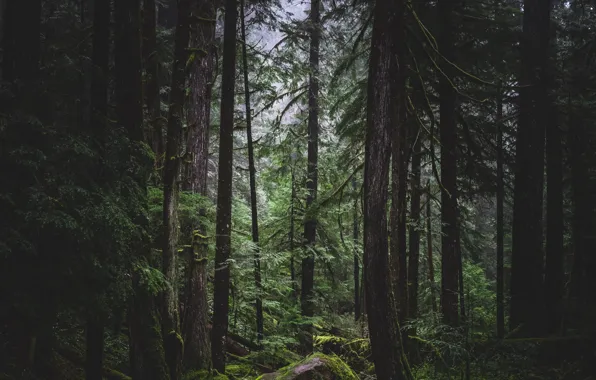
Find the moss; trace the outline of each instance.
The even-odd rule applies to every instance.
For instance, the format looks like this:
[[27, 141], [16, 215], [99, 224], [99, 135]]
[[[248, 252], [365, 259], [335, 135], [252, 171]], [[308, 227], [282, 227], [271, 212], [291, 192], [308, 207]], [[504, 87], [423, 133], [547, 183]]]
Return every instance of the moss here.
[[[347, 364], [337, 356], [333, 355], [328, 355], [316, 353], [298, 362], [283, 368], [275, 375], [263, 375], [259, 379], [271, 379], [282, 380], [303, 379], [314, 380], [319, 379], [324, 380], [328, 379], [357, 380], [357, 376]], [[300, 376], [307, 375], [308, 377]]]
[[221, 374], [217, 373], [213, 373], [208, 370], [201, 370], [197, 371], [190, 372], [182, 376], [182, 380], [229, 380], [228, 376]]

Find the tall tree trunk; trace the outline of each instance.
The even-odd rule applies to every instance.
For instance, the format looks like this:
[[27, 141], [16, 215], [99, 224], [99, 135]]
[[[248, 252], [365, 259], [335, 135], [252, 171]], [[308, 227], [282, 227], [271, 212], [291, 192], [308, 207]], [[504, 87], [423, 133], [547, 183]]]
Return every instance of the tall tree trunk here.
[[86, 352], [85, 375], [85, 380], [102, 380], [103, 362], [104, 338], [104, 326], [103, 322], [94, 316], [88, 316], [86, 324]]
[[505, 332], [504, 277], [504, 203], [504, 162], [503, 129], [502, 121], [503, 117], [503, 109], [501, 89], [499, 85], [497, 96], [497, 190], [496, 196], [497, 208], [497, 251], [496, 255], [497, 261], [497, 292], [496, 296], [497, 304], [497, 337], [500, 339], [504, 338]]
[[405, 96], [405, 88], [399, 88], [399, 69], [403, 70], [398, 52], [402, 51], [398, 44], [403, 43], [404, 17], [404, 3], [400, 0], [392, 0], [375, 3], [374, 20], [369, 72], [364, 185], [364, 276], [366, 299], [366, 305], [373, 358], [377, 378], [381, 380], [398, 379], [406, 379], [406, 373], [402, 360], [402, 348], [399, 324], [395, 319], [396, 313], [393, 292], [387, 290], [391, 288], [388, 252], [386, 208], [387, 209], [392, 133], [397, 121], [393, 111], [395, 98]]
[[426, 200], [426, 227], [427, 249], [428, 278], [430, 287], [431, 299], [431, 305], [433, 312], [437, 312], [437, 307], [435, 287], [434, 265], [433, 256], [432, 226], [432, 221], [431, 204], [432, 200], [431, 193], [430, 180], [427, 184], [426, 191], [427, 195]]
[[449, 62], [453, 62], [454, 52], [454, 37], [452, 19], [454, 12], [454, 2], [450, 0], [439, 0], [437, 6], [440, 28], [440, 33], [438, 37], [439, 52], [443, 55], [442, 65], [442, 73], [440, 79], [440, 131], [441, 153], [441, 205], [442, 239], [441, 294], [441, 308], [444, 323], [450, 326], [456, 326], [458, 322], [458, 263], [457, 240], [457, 159], [456, 155], [457, 145], [457, 128], [455, 115], [456, 93], [452, 83], [453, 75], [453, 70]]
[[[129, 138], [136, 144], [144, 142], [141, 67], [140, 6], [140, 0], [115, 1], [115, 78], [116, 110], [118, 121], [128, 132]], [[132, 300], [130, 315], [131, 365], [133, 379], [165, 380], [169, 379], [168, 369], [165, 361], [160, 323], [155, 297], [151, 293], [141, 282], [140, 274], [134, 270], [132, 279], [134, 292]], [[136, 252], [138, 261], [150, 264], [150, 248], [148, 239], [144, 238], [137, 243]], [[135, 175], [135, 179], [141, 190], [146, 188], [151, 167], [142, 167]], [[147, 215], [139, 215], [139, 220], [147, 220]]]
[[[407, 227], [406, 211], [407, 205], [407, 174], [408, 159], [406, 151], [408, 142], [406, 120], [406, 100], [405, 96], [396, 97], [397, 117], [396, 123], [393, 127], [392, 148], [392, 197], [390, 214], [391, 218], [390, 260], [393, 273], [393, 290], [396, 298], [397, 314], [400, 323], [404, 323], [408, 315], [407, 243], [406, 237]], [[400, 70], [397, 87], [405, 89], [405, 70]], [[399, 52], [399, 57], [405, 57], [404, 52]]]
[[156, 26], [156, 5], [155, 0], [143, 0], [143, 15], [142, 34], [143, 40], [142, 47], [143, 61], [145, 64], [145, 100], [149, 118], [150, 120], [149, 124], [148, 137], [149, 144], [152, 148], [156, 158], [155, 163], [155, 168], [159, 168], [163, 165], [162, 158], [164, 151], [164, 139], [162, 130], [160, 104], [159, 65], [159, 61], [157, 51]]
[[177, 285], [178, 281], [177, 266], [177, 255], [179, 231], [178, 213], [180, 165], [183, 128], [182, 124], [185, 93], [187, 52], [189, 43], [189, 30], [190, 0], [179, 0], [178, 5], [178, 14], [175, 35], [174, 58], [170, 90], [164, 177], [163, 231], [163, 244], [162, 269], [166, 280], [168, 284], [163, 293], [162, 328], [166, 358], [172, 380], [179, 378], [181, 364], [183, 343], [180, 334], [180, 323]]
[[[316, 237], [317, 220], [311, 209], [317, 197], [318, 177], [318, 143], [319, 127], [318, 123], [319, 105], [318, 101], [319, 91], [319, 52], [321, 28], [320, 21], [320, 0], [311, 0], [311, 6], [309, 19], [310, 25], [310, 45], [309, 68], [310, 66], [308, 101], [309, 108], [308, 123], [308, 142], [307, 195], [306, 205], [307, 213], [304, 226], [304, 236], [307, 247], [309, 247], [307, 255], [302, 261], [302, 276], [301, 311], [303, 316], [311, 318], [314, 314], [313, 294], [314, 288], [314, 275], [315, 259], [313, 251]], [[312, 326], [307, 325], [302, 335], [302, 348], [305, 353], [309, 353], [313, 351]]]
[[[92, 132], [100, 146], [100, 155], [103, 156], [106, 130], [107, 132], [108, 90], [109, 60], [110, 46], [110, 1], [96, 1], [94, 5], [92, 62], [90, 103], [91, 113], [90, 117]], [[86, 380], [100, 380], [103, 367], [104, 341], [104, 321], [100, 318], [91, 315], [87, 317], [86, 332]], [[97, 164], [98, 169], [97, 174], [101, 181], [103, 170], [101, 160]]]
[[254, 161], [254, 150], [252, 138], [251, 111], [247, 53], [246, 44], [246, 33], [244, 8], [245, 8], [244, 0], [241, 0], [241, 19], [242, 39], [243, 43], [242, 47], [245, 97], [245, 106], [247, 130], [248, 157], [250, 184], [251, 210], [252, 239], [255, 246], [254, 270], [255, 284], [257, 294], [255, 302], [257, 335], [259, 342], [263, 337], [263, 321], [262, 292], [259, 244], [258, 218], [256, 186], [256, 173]]
[[[549, 94], [547, 101], [550, 106], [544, 113], [549, 114], [550, 118], [546, 119], [546, 165], [547, 185], [546, 214], [547, 220], [546, 239], [545, 272], [544, 281], [546, 320], [545, 333], [552, 334], [559, 332], [562, 326], [564, 286], [564, 224], [563, 201], [563, 134], [558, 124], [558, 113]], [[545, 78], [547, 89], [553, 89], [552, 59], [548, 63], [548, 72]], [[557, 39], [553, 38], [549, 40], [551, 52]], [[551, 30], [553, 37], [556, 35], [554, 26]]]
[[418, 315], [418, 291], [419, 283], [418, 279], [420, 252], [420, 230], [421, 186], [421, 139], [417, 130], [415, 128], [411, 137], [413, 146], [412, 155], [412, 173], [410, 215], [412, 222], [409, 229], [408, 287], [408, 319], [416, 319]]
[[[191, 18], [197, 22], [190, 25], [190, 46], [195, 55], [190, 66], [189, 86], [190, 90], [187, 112], [187, 123], [189, 127], [187, 145], [191, 158], [190, 163], [186, 165], [183, 185], [183, 189], [207, 197], [207, 189], [211, 103], [214, 69], [214, 57], [212, 53], [215, 35], [216, 17], [216, 7], [213, 0], [198, 0], [191, 4]], [[210, 333], [208, 329], [209, 307], [207, 294], [208, 286], [207, 260], [208, 252], [208, 245], [206, 240], [207, 228], [204, 222], [200, 221], [198, 226], [193, 226], [192, 253], [188, 262], [185, 294], [186, 298], [182, 326], [185, 345], [183, 363], [186, 370], [211, 369], [211, 352]], [[201, 221], [206, 215], [205, 206], [201, 206], [199, 214]]]
[[544, 296], [543, 287], [543, 244], [542, 213], [544, 173], [544, 148], [545, 126], [548, 122], [548, 98], [546, 80], [549, 40], [550, 2], [542, 0], [524, 0], [521, 67], [519, 96], [520, 98], [518, 132], [516, 144], [516, 163], [513, 218], [512, 248], [511, 301], [510, 326], [511, 330], [521, 327], [519, 335], [539, 335], [543, 329]]
[[294, 165], [292, 162], [291, 175], [291, 201], [290, 205], [291, 209], [290, 214], [290, 226], [289, 237], [290, 261], [290, 271], [292, 286], [292, 296], [296, 299], [298, 290], [297, 287], [295, 271], [294, 246], [294, 236], [295, 230], [294, 219], [295, 209], [294, 207], [296, 195], [295, 180], [295, 172]]
[[236, 0], [226, 0], [225, 5], [224, 39], [221, 112], [218, 185], [216, 232], [215, 278], [214, 285], [214, 309], [212, 337], [212, 359], [214, 368], [221, 373], [225, 373], [225, 342], [227, 338], [229, 306], [228, 301], [230, 289], [230, 270], [228, 261], [230, 257], [231, 247], [232, 176], [233, 172], [233, 140], [234, 118], [234, 99], [236, 56], [236, 39], [237, 5]]
[[361, 316], [360, 272], [360, 261], [358, 253], [359, 233], [358, 206], [357, 182], [355, 178], [352, 179], [352, 184], [354, 195], [354, 204], [353, 227], [354, 260], [354, 307], [355, 321], [359, 320]]

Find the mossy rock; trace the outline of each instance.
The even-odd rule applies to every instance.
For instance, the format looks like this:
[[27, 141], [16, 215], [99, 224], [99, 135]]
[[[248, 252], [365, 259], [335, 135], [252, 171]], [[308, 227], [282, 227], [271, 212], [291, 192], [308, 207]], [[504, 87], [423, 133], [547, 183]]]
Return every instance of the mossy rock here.
[[338, 357], [319, 353], [315, 353], [301, 361], [284, 368], [275, 373], [262, 375], [258, 380], [357, 380], [358, 378], [354, 372]]

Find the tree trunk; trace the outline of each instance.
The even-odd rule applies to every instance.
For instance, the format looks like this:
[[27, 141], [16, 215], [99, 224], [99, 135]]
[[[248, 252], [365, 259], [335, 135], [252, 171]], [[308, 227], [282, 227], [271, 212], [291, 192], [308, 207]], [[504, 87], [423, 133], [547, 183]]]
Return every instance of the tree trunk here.
[[428, 280], [429, 280], [431, 299], [431, 306], [433, 312], [437, 312], [437, 305], [435, 291], [435, 282], [434, 269], [433, 252], [432, 229], [432, 221], [431, 204], [432, 200], [431, 195], [430, 180], [427, 185], [426, 214], [426, 227], [427, 249]]
[[103, 364], [104, 338], [104, 324], [94, 316], [88, 316], [86, 324], [86, 351], [85, 374], [85, 380], [102, 380]]
[[[187, 111], [188, 138], [187, 143], [188, 151], [191, 155], [190, 163], [186, 165], [183, 185], [183, 189], [207, 197], [208, 159], [211, 102], [214, 71], [214, 56], [212, 52], [215, 35], [216, 8], [213, 0], [194, 1], [191, 6], [191, 17], [198, 22], [190, 24], [190, 46], [194, 56], [190, 66], [189, 89], [190, 87], [189, 104]], [[205, 223], [199, 222], [192, 234], [192, 254], [189, 259], [185, 293], [186, 297], [182, 327], [185, 345], [183, 363], [186, 370], [198, 370], [211, 368], [211, 353], [210, 332], [208, 328], [208, 317], [209, 307], [207, 294], [208, 288], [208, 275], [207, 271], [208, 249], [206, 238], [207, 231]], [[206, 216], [205, 206], [201, 206], [199, 213], [201, 219]]]
[[504, 276], [503, 270], [504, 262], [504, 171], [504, 162], [503, 129], [502, 121], [503, 117], [503, 107], [501, 90], [499, 85], [497, 97], [497, 190], [496, 196], [497, 208], [497, 251], [496, 255], [497, 261], [497, 292], [496, 296], [497, 302], [497, 337], [500, 339], [504, 338], [505, 333]]
[[[99, 140], [100, 150], [100, 156], [104, 155], [107, 113], [108, 109], [108, 86], [110, 39], [110, 1], [96, 1], [94, 5], [93, 18], [93, 40], [92, 57], [93, 69], [91, 73], [91, 88], [90, 101], [92, 134]], [[87, 380], [102, 380], [104, 346], [104, 322], [95, 316], [88, 316], [86, 326], [86, 359], [85, 368]], [[99, 179], [103, 172], [101, 159], [97, 164]]]
[[367, 129], [365, 159], [364, 190], [364, 276], [366, 299], [366, 305], [372, 352], [377, 378], [383, 380], [407, 378], [402, 361], [402, 349], [399, 323], [395, 319], [396, 313], [393, 292], [387, 290], [391, 288], [388, 251], [386, 207], [387, 209], [392, 132], [397, 122], [393, 111], [395, 98], [405, 96], [405, 88], [398, 87], [402, 58], [397, 53], [402, 51], [398, 44], [403, 43], [404, 13], [404, 3], [400, 0], [376, 2], [375, 7], [369, 74], [367, 114]]
[[361, 316], [361, 306], [360, 283], [360, 261], [358, 253], [359, 233], [358, 206], [357, 180], [354, 177], [352, 180], [352, 185], [354, 193], [354, 204], [353, 227], [354, 260], [354, 307], [355, 321], [359, 320]]
[[155, 155], [155, 167], [159, 168], [163, 165], [162, 156], [164, 153], [164, 139], [162, 130], [160, 96], [159, 73], [159, 63], [157, 51], [156, 28], [156, 5], [155, 0], [143, 0], [143, 17], [142, 32], [143, 42], [142, 47], [143, 61], [145, 65], [145, 100], [149, 118], [148, 141]]
[[290, 260], [290, 271], [292, 286], [292, 296], [296, 299], [298, 290], [297, 287], [295, 271], [294, 254], [294, 232], [295, 234], [294, 217], [295, 212], [294, 205], [296, 196], [295, 179], [295, 172], [294, 165], [292, 162], [291, 175], [291, 199], [290, 224], [289, 238]]
[[251, 112], [247, 54], [246, 43], [246, 33], [244, 7], [245, 8], [244, 0], [241, 0], [241, 19], [242, 39], [243, 43], [242, 48], [244, 80], [246, 121], [247, 133], [248, 156], [250, 185], [251, 211], [252, 238], [255, 245], [254, 272], [256, 290], [257, 294], [255, 302], [256, 312], [256, 324], [258, 341], [261, 341], [263, 337], [263, 322], [262, 293], [259, 244], [258, 217], [256, 186], [256, 173], [254, 161], [254, 150], [252, 138]]
[[[115, 2], [115, 79], [116, 110], [118, 121], [128, 132], [129, 138], [136, 144], [144, 142], [143, 124], [141, 64], [140, 15], [140, 1], [136, 0]], [[133, 379], [154, 380], [169, 380], [167, 365], [165, 361], [160, 324], [155, 298], [141, 281], [140, 274], [135, 270], [132, 277], [134, 293], [132, 300], [130, 314], [131, 366]], [[140, 262], [150, 263], [150, 248], [148, 239], [142, 238], [137, 244], [135, 250]], [[145, 190], [151, 167], [142, 167], [133, 174], [138, 185], [141, 189]], [[147, 220], [147, 215], [139, 215], [139, 220]]]
[[237, 4], [236, 0], [226, 0], [225, 6], [224, 39], [221, 112], [218, 185], [216, 232], [215, 278], [214, 285], [214, 319], [212, 335], [212, 359], [214, 368], [221, 373], [225, 373], [225, 341], [227, 336], [229, 307], [228, 301], [230, 288], [230, 270], [228, 261], [230, 257], [231, 247], [231, 237], [233, 154], [234, 104], [235, 71], [236, 65], [236, 40]]
[[[564, 268], [565, 264], [564, 253], [564, 223], [563, 200], [563, 134], [558, 124], [557, 111], [550, 96], [546, 98], [550, 107], [543, 111], [551, 117], [546, 120], [546, 165], [547, 185], [546, 214], [547, 220], [546, 237], [545, 273], [544, 281], [546, 320], [545, 332], [550, 335], [559, 332], [562, 326], [564, 287]], [[548, 63], [549, 72], [546, 78], [548, 90], [552, 89], [552, 73], [553, 67], [551, 59]], [[552, 39], [548, 41], [554, 44], [556, 40]], [[554, 27], [551, 31], [555, 36]]]
[[[407, 226], [406, 212], [407, 204], [407, 174], [408, 159], [406, 151], [408, 142], [406, 120], [406, 100], [403, 95], [396, 99], [399, 103], [395, 105], [398, 113], [396, 123], [392, 129], [393, 134], [392, 141], [392, 197], [390, 214], [391, 218], [390, 258], [391, 262], [393, 283], [393, 290], [396, 298], [397, 314], [400, 324], [405, 322], [408, 314], [407, 263], [407, 242], [406, 238]], [[405, 88], [405, 70], [401, 70], [398, 80], [397, 88]], [[399, 56], [404, 57], [404, 53], [400, 51]]]
[[411, 137], [413, 145], [412, 158], [412, 173], [410, 215], [412, 223], [409, 229], [408, 287], [408, 319], [416, 319], [418, 315], [418, 291], [419, 283], [418, 279], [420, 248], [420, 224], [421, 176], [421, 139], [417, 130], [415, 130]]
[[516, 145], [516, 162], [512, 240], [511, 308], [510, 325], [511, 330], [521, 327], [519, 335], [535, 336], [543, 331], [544, 296], [543, 287], [543, 240], [542, 217], [544, 162], [544, 149], [545, 127], [550, 116], [545, 110], [549, 110], [545, 72], [547, 68], [550, 15], [550, 3], [538, 0], [524, 0], [521, 67], [519, 96], [520, 100], [518, 130]]
[[[306, 212], [304, 228], [304, 237], [307, 247], [307, 255], [302, 261], [301, 311], [303, 316], [311, 318], [314, 314], [313, 294], [314, 290], [314, 273], [315, 259], [313, 251], [316, 237], [317, 220], [311, 209], [317, 197], [318, 173], [318, 136], [319, 132], [318, 117], [319, 106], [318, 102], [319, 90], [319, 53], [321, 26], [320, 21], [320, 0], [311, 0], [310, 19], [310, 45], [309, 68], [310, 66], [308, 101], [309, 108], [308, 121], [308, 150], [307, 189]], [[307, 325], [301, 337], [301, 345], [304, 353], [311, 353], [313, 349], [312, 326]]]
[[454, 36], [452, 22], [454, 3], [450, 0], [439, 0], [437, 6], [440, 28], [438, 39], [439, 52], [444, 56], [441, 67], [443, 72], [440, 77], [440, 131], [441, 153], [441, 197], [442, 245], [441, 288], [441, 308], [444, 323], [450, 326], [456, 326], [458, 322], [458, 281], [457, 224], [457, 131], [455, 108], [456, 102], [456, 92], [451, 81], [453, 77], [453, 69], [447, 61], [453, 62], [454, 52]]
[[190, 0], [179, 0], [178, 5], [178, 14], [175, 35], [174, 58], [170, 89], [164, 177], [163, 231], [163, 245], [162, 268], [164, 276], [168, 284], [163, 293], [162, 318], [162, 333], [164, 337], [165, 352], [171, 379], [178, 379], [180, 374], [183, 344], [180, 334], [180, 324], [177, 288], [178, 279], [177, 268], [177, 256], [179, 229], [178, 214], [180, 164], [183, 129], [182, 120], [184, 116], [183, 110], [185, 94], [187, 53], [189, 42], [189, 30]]

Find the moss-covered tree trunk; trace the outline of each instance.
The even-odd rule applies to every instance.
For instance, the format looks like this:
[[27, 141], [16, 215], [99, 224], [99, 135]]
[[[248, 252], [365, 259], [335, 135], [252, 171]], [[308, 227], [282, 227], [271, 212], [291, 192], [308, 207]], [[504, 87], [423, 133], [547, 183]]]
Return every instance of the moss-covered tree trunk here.
[[381, 380], [398, 379], [405, 379], [406, 375], [402, 359], [401, 335], [399, 329], [391, 284], [389, 266], [387, 230], [387, 209], [392, 133], [397, 121], [394, 114], [395, 99], [405, 96], [405, 87], [399, 87], [400, 63], [399, 44], [404, 42], [403, 36], [404, 24], [404, 3], [400, 0], [390, 0], [375, 3], [368, 89], [367, 121], [364, 184], [364, 277], [366, 297], [366, 305], [372, 352], [377, 378]]
[[213, 367], [221, 373], [225, 373], [225, 345], [228, 329], [230, 282], [230, 274], [229, 261], [231, 250], [232, 186], [233, 168], [234, 97], [236, 60], [236, 42], [237, 0], [226, 0], [225, 5], [224, 38], [220, 127], [219, 165], [216, 231], [216, 246], [214, 292], [214, 308], [212, 338], [212, 355]]
[[163, 240], [162, 268], [167, 285], [163, 293], [162, 318], [162, 333], [164, 337], [165, 352], [171, 379], [178, 379], [181, 364], [183, 344], [180, 331], [179, 308], [177, 286], [178, 281], [177, 266], [177, 255], [179, 230], [178, 211], [181, 152], [183, 129], [182, 121], [184, 116], [183, 108], [184, 106], [186, 75], [186, 64], [188, 55], [190, 6], [190, 0], [179, 0], [178, 5], [178, 14], [175, 35], [174, 58], [170, 90], [164, 180], [163, 229], [164, 227]]
[[[190, 162], [186, 165], [183, 186], [185, 190], [207, 197], [207, 189], [209, 146], [209, 133], [210, 127], [212, 91], [214, 76], [214, 49], [216, 6], [214, 0], [201, 0], [192, 2], [190, 30], [190, 45], [191, 53], [189, 86], [190, 92], [187, 113], [187, 124], [189, 129], [187, 139], [188, 150], [191, 155]], [[194, 229], [192, 235], [192, 254], [189, 258], [186, 281], [184, 311], [182, 318], [182, 327], [185, 345], [183, 365], [187, 370], [211, 369], [211, 357], [210, 334], [208, 327], [208, 314], [209, 308], [207, 294], [208, 279], [207, 266], [208, 245], [206, 239], [206, 226], [202, 219], [206, 217], [206, 209], [202, 206], [199, 212], [200, 222]]]

